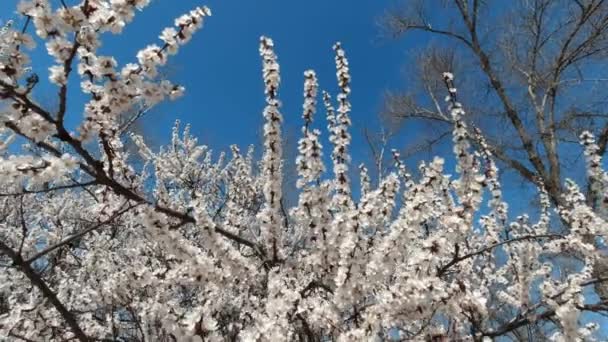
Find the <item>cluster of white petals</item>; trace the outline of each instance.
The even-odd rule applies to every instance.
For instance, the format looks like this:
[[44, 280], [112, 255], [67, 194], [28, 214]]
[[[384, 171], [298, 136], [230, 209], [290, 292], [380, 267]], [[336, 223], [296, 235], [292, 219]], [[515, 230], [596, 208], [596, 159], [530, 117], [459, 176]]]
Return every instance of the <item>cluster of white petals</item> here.
[[25, 181], [30, 185], [42, 184], [46, 182], [57, 181], [59, 182], [66, 177], [66, 175], [73, 171], [77, 165], [77, 161], [69, 154], [65, 154], [59, 157], [49, 155], [37, 158], [33, 156], [18, 156], [12, 155], [5, 159], [0, 157], [0, 176], [8, 183], [19, 183]]
[[30, 70], [29, 66], [30, 58], [24, 51], [26, 48], [31, 49], [35, 47], [35, 43], [31, 36], [25, 33], [21, 33], [13, 27], [13, 22], [9, 20], [0, 30], [0, 82], [8, 85], [15, 86], [18, 79]]
[[[332, 154], [333, 166], [333, 171], [335, 175], [335, 181], [336, 195], [333, 200], [333, 205], [337, 208], [345, 208], [351, 206], [350, 180], [348, 174], [348, 165], [350, 161], [350, 155], [348, 150], [351, 140], [351, 136], [348, 130], [351, 124], [349, 115], [351, 107], [348, 97], [351, 91], [350, 86], [350, 81], [349, 64], [344, 51], [340, 43], [336, 43], [333, 48], [335, 52], [336, 74], [340, 91], [337, 96], [337, 100], [339, 105], [335, 117], [334, 122], [330, 121], [330, 140], [334, 147]], [[328, 106], [328, 116], [334, 116], [330, 112], [332, 107]]]
[[282, 116], [279, 110], [281, 104], [278, 98], [278, 90], [280, 83], [280, 69], [274, 50], [274, 43], [272, 39], [265, 37], [261, 37], [259, 50], [263, 65], [262, 71], [265, 88], [266, 104], [263, 115], [265, 121], [263, 130], [264, 138], [264, 153], [261, 163], [261, 172], [263, 179], [263, 193], [265, 201], [258, 217], [260, 222], [260, 233], [266, 245], [266, 253], [270, 253], [274, 260], [280, 257], [282, 246], [283, 216], [281, 212], [282, 200], [282, 160], [283, 154], [282, 150], [281, 131]]
[[297, 183], [297, 187], [302, 188], [307, 183], [313, 182], [318, 180], [325, 170], [322, 158], [322, 145], [320, 142], [320, 130], [310, 128], [313, 122], [313, 116], [316, 111], [317, 99], [317, 91], [318, 85], [316, 75], [313, 70], [309, 70], [304, 73], [305, 78], [304, 87], [304, 96], [303, 113], [302, 117], [305, 123], [303, 129], [303, 137], [299, 140], [298, 150], [299, 154], [296, 160], [297, 168], [300, 177]]
[[602, 159], [599, 153], [599, 147], [596, 142], [594, 137], [589, 131], [584, 131], [580, 136], [581, 143], [584, 147], [584, 154], [586, 159], [587, 171], [591, 186], [591, 190], [598, 203], [594, 203], [594, 205], [598, 205], [604, 212], [608, 209], [608, 173], [603, 170], [601, 166]]

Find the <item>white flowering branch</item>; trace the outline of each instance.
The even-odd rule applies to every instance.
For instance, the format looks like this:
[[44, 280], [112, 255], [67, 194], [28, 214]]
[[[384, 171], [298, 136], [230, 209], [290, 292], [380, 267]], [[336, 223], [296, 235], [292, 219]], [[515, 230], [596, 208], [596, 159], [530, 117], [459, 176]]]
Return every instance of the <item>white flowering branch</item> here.
[[262, 174], [264, 178], [264, 191], [265, 203], [259, 217], [260, 221], [261, 236], [266, 245], [267, 250], [271, 252], [273, 260], [281, 259], [281, 237], [282, 233], [281, 206], [282, 195], [281, 188], [283, 179], [281, 162], [282, 156], [281, 127], [282, 117], [279, 111], [280, 103], [277, 96], [280, 81], [279, 66], [273, 49], [275, 45], [271, 39], [262, 36], [260, 43], [260, 53], [263, 64], [263, 76], [265, 85], [266, 103], [263, 116], [265, 120], [264, 129], [264, 155], [262, 161]]
[[[350, 68], [341, 44], [334, 45], [338, 89], [336, 109], [327, 91], [322, 93], [331, 150], [331, 170], [326, 170], [319, 130], [314, 128], [319, 83], [313, 70], [304, 71], [303, 127], [296, 158], [298, 201], [294, 208], [283, 208], [283, 152], [281, 104], [278, 97], [281, 75], [273, 41], [263, 36], [260, 41], [265, 98], [263, 152], [259, 161], [251, 147], [245, 154], [234, 144], [226, 155], [199, 144], [187, 126], [174, 125], [168, 145], [154, 151], [140, 135], [128, 134], [128, 128], [158, 102], [181, 95], [181, 87], [158, 77], [160, 67], [187, 42], [211, 13], [204, 6], [187, 13], [159, 35], [163, 43], [146, 47], [137, 54], [137, 62], [120, 67], [114, 58], [97, 54], [104, 32], [120, 33], [149, 0], [86, 0], [54, 9], [48, 0], [21, 1], [18, 11], [26, 16], [56, 64], [49, 71], [50, 80], [58, 85], [59, 111], [51, 111], [34, 101], [32, 90], [38, 80], [26, 76], [31, 63], [26, 50], [34, 47], [26, 29], [18, 33], [10, 27], [0, 31], [0, 96], [7, 105], [0, 116], [0, 335], [27, 340], [250, 341], [357, 341], [401, 339], [476, 341], [516, 336], [528, 325], [539, 324], [552, 329], [544, 338], [563, 341], [592, 340], [598, 325], [580, 323], [586, 312], [608, 313], [608, 305], [602, 291], [608, 281], [595, 265], [603, 256], [600, 247], [608, 236], [608, 224], [575, 183], [568, 180], [556, 209], [544, 184], [538, 184], [541, 209], [535, 222], [526, 213], [511, 219], [494, 157], [503, 159], [467, 121], [451, 73], [444, 74], [453, 131], [456, 178], [449, 175], [450, 163], [439, 157], [420, 163], [417, 174], [408, 171], [398, 152], [393, 150], [394, 172], [383, 174], [373, 186], [365, 164], [360, 164], [360, 197], [350, 181]], [[608, 192], [608, 181], [592, 134], [581, 135], [594, 196], [601, 200]], [[74, 68], [80, 74], [82, 91], [90, 96], [75, 134], [64, 125], [72, 100], [67, 92]], [[576, 256], [579, 265], [560, 278], [552, 257], [566, 252]], [[549, 225], [558, 216], [570, 228], [559, 235]], [[29, 143], [21, 149], [11, 145], [16, 141]]]

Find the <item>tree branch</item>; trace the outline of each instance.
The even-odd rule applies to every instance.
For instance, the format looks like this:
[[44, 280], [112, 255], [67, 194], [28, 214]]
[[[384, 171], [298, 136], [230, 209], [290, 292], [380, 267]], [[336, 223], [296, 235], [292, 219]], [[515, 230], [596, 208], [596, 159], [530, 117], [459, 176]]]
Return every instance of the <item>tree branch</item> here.
[[78, 239], [83, 236], [108, 224], [123, 214], [137, 206], [138, 205], [131, 205], [126, 208], [117, 212], [111, 216], [108, 220], [99, 223], [95, 225], [80, 232], [76, 233], [54, 245], [46, 248], [24, 261], [28, 264], [30, 264], [49, 253]]
[[46, 189], [38, 190], [28, 190], [24, 189], [20, 192], [6, 193], [0, 193], [0, 197], [18, 196], [28, 194], [35, 194], [46, 193], [61, 190], [77, 188], [86, 187], [98, 184], [94, 181], [88, 181], [90, 182], [72, 184], [60, 186], [50, 187]]
[[14, 251], [2, 241], [0, 241], [0, 251], [11, 259], [14, 265], [24, 273], [31, 283], [40, 290], [45, 298], [51, 302], [51, 303], [60, 314], [72, 331], [77, 339], [82, 342], [88, 342], [89, 339], [79, 325], [75, 316], [66, 308], [53, 291], [39, 275], [34, 270], [30, 265], [30, 264], [23, 260], [21, 256]]
[[478, 250], [474, 252], [463, 255], [462, 256], [458, 254], [458, 248], [456, 248], [453, 259], [445, 265], [439, 268], [438, 267], [437, 276], [443, 275], [449, 268], [458, 263], [465, 260], [490, 251], [495, 248], [513, 243], [527, 240], [542, 239], [551, 239], [564, 238], [564, 236], [559, 234], [542, 234], [540, 235], [528, 235], [515, 238], [496, 243]]

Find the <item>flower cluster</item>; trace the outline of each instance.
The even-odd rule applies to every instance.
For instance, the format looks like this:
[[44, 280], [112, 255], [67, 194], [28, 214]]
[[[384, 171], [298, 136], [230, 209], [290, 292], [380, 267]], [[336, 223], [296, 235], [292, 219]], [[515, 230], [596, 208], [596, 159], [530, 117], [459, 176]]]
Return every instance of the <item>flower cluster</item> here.
[[586, 159], [587, 167], [587, 171], [590, 181], [591, 189], [594, 194], [600, 201], [600, 205], [604, 208], [608, 205], [608, 194], [605, 189], [608, 189], [608, 173], [602, 170], [601, 165], [602, 158], [599, 154], [599, 148], [593, 135], [589, 131], [584, 131], [580, 137], [581, 144], [584, 146], [584, 152]]
[[53, 181], [59, 182], [77, 167], [77, 162], [70, 154], [65, 154], [58, 157], [48, 155], [40, 158], [36, 158], [32, 156], [17, 156], [13, 155], [6, 159], [0, 158], [0, 174], [6, 183], [19, 183], [26, 180], [30, 186]]
[[299, 154], [296, 160], [297, 167], [300, 178], [296, 184], [300, 188], [306, 184], [318, 180], [324, 171], [324, 166], [322, 160], [322, 146], [319, 140], [320, 135], [319, 131], [310, 127], [313, 121], [313, 116], [316, 110], [316, 105], [317, 89], [318, 85], [316, 76], [313, 70], [309, 70], [304, 73], [305, 78], [304, 89], [303, 119], [305, 123], [303, 129], [303, 138], [300, 139], [298, 149]]
[[[336, 43], [333, 48], [335, 52], [335, 60], [337, 71], [336, 75], [340, 89], [337, 99], [339, 104], [335, 118], [335, 122], [330, 129], [330, 140], [334, 146], [332, 157], [334, 167], [336, 194], [333, 200], [336, 207], [348, 207], [351, 205], [350, 190], [350, 181], [348, 175], [348, 165], [350, 161], [350, 156], [348, 150], [351, 141], [351, 137], [348, 129], [351, 124], [349, 114], [351, 107], [348, 97], [350, 93], [350, 83], [349, 64], [344, 51], [340, 43]], [[330, 107], [328, 107], [328, 116], [333, 116], [330, 112]]]
[[36, 47], [33, 38], [27, 34], [17, 31], [12, 28], [13, 23], [10, 20], [0, 31], [0, 81], [8, 85], [15, 86], [21, 77], [30, 70], [29, 66], [30, 58], [24, 51], [25, 47], [29, 49]]
[[[472, 220], [472, 212], [477, 209], [481, 200], [480, 194], [485, 183], [485, 175], [479, 173], [479, 166], [474, 154], [470, 152], [469, 132], [464, 118], [465, 112], [462, 107], [461, 103], [457, 101], [457, 91], [454, 85], [454, 78], [451, 73], [447, 72], [443, 74], [448, 94], [446, 97], [452, 120], [454, 123], [453, 136], [454, 150], [457, 160], [456, 171], [461, 174], [461, 178], [453, 182], [463, 205], [462, 211], [462, 215], [468, 221]], [[490, 173], [494, 171], [490, 170]]]
[[265, 86], [266, 104], [263, 115], [265, 120], [264, 129], [264, 154], [262, 160], [262, 173], [264, 188], [263, 192], [265, 200], [264, 206], [259, 215], [261, 235], [266, 243], [267, 250], [272, 254], [274, 258], [278, 258], [281, 250], [282, 216], [281, 212], [282, 190], [282, 152], [281, 129], [282, 116], [279, 110], [281, 104], [278, 98], [278, 89], [280, 82], [279, 66], [274, 50], [274, 44], [271, 38], [261, 37], [259, 50], [263, 64], [263, 77]]
[[152, 45], [148, 46], [137, 53], [138, 64], [131, 63], [124, 66], [120, 71], [116, 71], [117, 63], [112, 57], [96, 56], [93, 49], [78, 48], [80, 63], [78, 67], [78, 73], [86, 79], [82, 82], [83, 91], [91, 94], [92, 99], [86, 107], [86, 120], [80, 131], [84, 140], [99, 130], [111, 131], [116, 129], [117, 124], [123, 115], [133, 108], [141, 107], [148, 109], [167, 98], [174, 99], [182, 95], [184, 88], [174, 84], [167, 80], [155, 80], [158, 76], [158, 68], [165, 64], [169, 56], [177, 53], [179, 46], [188, 42], [194, 32], [202, 26], [204, 18], [212, 14], [207, 7], [200, 7], [177, 19], [175, 23], [176, 28], [168, 28], [163, 31], [159, 38], [164, 41], [164, 46]]

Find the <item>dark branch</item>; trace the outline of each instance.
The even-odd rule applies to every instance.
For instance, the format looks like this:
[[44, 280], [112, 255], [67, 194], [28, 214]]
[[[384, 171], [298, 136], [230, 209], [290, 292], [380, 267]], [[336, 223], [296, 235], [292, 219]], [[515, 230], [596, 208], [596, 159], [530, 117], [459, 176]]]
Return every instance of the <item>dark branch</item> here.
[[30, 265], [30, 264], [23, 260], [21, 256], [14, 251], [2, 241], [0, 241], [0, 251], [11, 259], [14, 265], [25, 274], [32, 284], [40, 290], [45, 298], [51, 303], [60, 314], [72, 331], [77, 339], [82, 342], [88, 342], [89, 339], [79, 325], [76, 318], [64, 305], [53, 291], [39, 275], [34, 270]]

